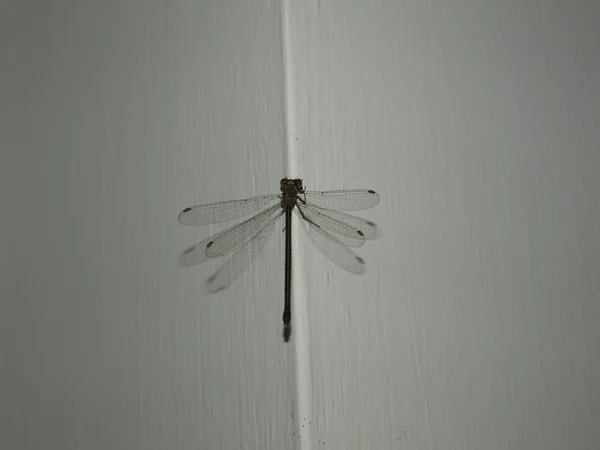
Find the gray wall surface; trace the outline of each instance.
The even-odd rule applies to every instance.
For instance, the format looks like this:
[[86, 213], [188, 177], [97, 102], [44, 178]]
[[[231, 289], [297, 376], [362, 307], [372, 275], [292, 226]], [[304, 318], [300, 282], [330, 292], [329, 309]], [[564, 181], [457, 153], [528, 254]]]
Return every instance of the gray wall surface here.
[[[391, 449], [482, 449], [597, 450], [600, 446], [600, 107], [600, 4], [584, 0], [283, 1], [127, 0], [3, 1], [0, 17], [0, 189], [2, 202], [0, 274], [0, 449]], [[360, 215], [379, 224], [380, 237], [356, 251], [368, 264], [361, 277], [343, 271], [317, 251], [302, 231], [294, 237], [294, 333], [288, 345], [281, 341], [283, 294], [283, 221], [263, 251], [231, 287], [209, 296], [203, 282], [222, 265], [221, 260], [180, 268], [180, 252], [224, 227], [187, 228], [176, 221], [185, 206], [277, 192], [282, 176], [301, 177], [310, 190], [365, 188], [378, 190], [382, 203]]]

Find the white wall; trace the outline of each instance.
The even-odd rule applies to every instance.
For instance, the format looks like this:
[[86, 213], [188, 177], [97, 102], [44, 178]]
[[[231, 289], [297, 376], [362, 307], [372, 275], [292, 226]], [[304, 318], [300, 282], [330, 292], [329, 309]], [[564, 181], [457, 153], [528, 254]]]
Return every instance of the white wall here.
[[[0, 338], [0, 449], [243, 449], [290, 448], [359, 449], [600, 449], [600, 272], [598, 123], [600, 119], [598, 6], [592, 1], [292, 1], [284, 15], [285, 59], [282, 54], [280, 1], [65, 1], [10, 2], [0, 13], [1, 70], [0, 87], [2, 231]], [[373, 188], [381, 194], [381, 205], [365, 214], [381, 226], [382, 238], [357, 251], [369, 264], [365, 276], [355, 277], [338, 269], [298, 236], [295, 304], [308, 310], [307, 329], [299, 331], [286, 346], [280, 339], [283, 296], [283, 237], [278, 229], [262, 255], [230, 288], [209, 297], [202, 286], [219, 262], [178, 269], [179, 253], [218, 228], [189, 229], [177, 224], [177, 214], [186, 205], [275, 192], [282, 175], [302, 176], [309, 189]], [[306, 335], [308, 362], [297, 357], [298, 337]], [[286, 119], [293, 146], [286, 156]], [[288, 161], [298, 173], [286, 173]]]

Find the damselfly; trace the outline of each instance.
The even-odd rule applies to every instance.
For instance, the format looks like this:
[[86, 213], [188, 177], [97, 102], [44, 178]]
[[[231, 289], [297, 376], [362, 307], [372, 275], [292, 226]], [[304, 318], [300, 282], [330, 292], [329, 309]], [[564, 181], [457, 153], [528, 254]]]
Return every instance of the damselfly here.
[[[292, 248], [291, 242], [292, 222], [292, 210], [296, 212], [312, 230], [336, 244], [347, 247], [359, 247], [364, 244], [366, 231], [374, 227], [373, 223], [360, 218], [339, 212], [364, 210], [376, 206], [379, 202], [379, 195], [373, 190], [362, 189], [358, 190], [306, 191], [301, 179], [293, 179], [283, 178], [280, 182], [281, 193], [253, 197], [248, 199], [227, 201], [195, 206], [186, 208], [179, 214], [178, 221], [184, 225], [205, 225], [226, 222], [260, 211], [252, 217], [212, 237], [204, 248], [205, 255], [210, 258], [225, 256], [237, 250], [262, 234], [265, 229], [271, 227], [285, 213], [285, 275], [283, 324], [283, 340], [288, 341], [291, 334], [291, 292]], [[362, 258], [356, 257], [359, 264], [363, 263]]]

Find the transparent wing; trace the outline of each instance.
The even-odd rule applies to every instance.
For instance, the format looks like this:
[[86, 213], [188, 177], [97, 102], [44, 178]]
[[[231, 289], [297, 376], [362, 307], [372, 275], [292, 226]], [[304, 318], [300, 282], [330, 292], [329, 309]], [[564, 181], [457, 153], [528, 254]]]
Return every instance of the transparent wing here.
[[[324, 214], [325, 213], [359, 230], [364, 234], [366, 240], [374, 240], [378, 238], [380, 233], [377, 224], [369, 220], [339, 211], [323, 209]], [[318, 210], [322, 209], [312, 204], [311, 207]]]
[[206, 287], [209, 293], [213, 293], [218, 292], [226, 288], [234, 282], [252, 263], [258, 255], [264, 248], [271, 237], [274, 227], [274, 221], [268, 225], [253, 239], [233, 253], [233, 255], [212, 275], [206, 281]]
[[305, 217], [311, 224], [313, 230], [325, 237], [348, 247], [359, 247], [363, 245], [365, 241], [364, 233], [358, 229], [347, 224], [327, 214], [324, 209], [312, 207], [311, 205], [301, 205], [299, 201], [296, 206], [299, 210], [300, 215]]
[[[323, 208], [340, 211], [354, 211], [368, 209], [375, 206], [379, 203], [379, 195], [373, 190], [364, 190], [345, 190], [323, 191], [307, 191], [305, 194], [306, 202]], [[303, 194], [299, 196], [303, 199]]]
[[335, 264], [347, 271], [354, 274], [362, 274], [365, 270], [365, 264], [364, 260], [349, 249], [328, 233], [321, 228], [317, 227], [306, 220], [302, 220], [301, 223], [314, 246], [325, 256]]
[[266, 227], [277, 220], [284, 212], [279, 203], [275, 205], [251, 218], [218, 234], [206, 245], [205, 252], [206, 256], [212, 258], [226, 255], [247, 243], [255, 237]]
[[190, 226], [220, 223], [236, 219], [250, 214], [265, 208], [269, 208], [280, 202], [280, 196], [277, 194], [271, 194], [239, 200], [226, 201], [194, 206], [186, 208], [179, 214], [178, 219], [181, 224]]

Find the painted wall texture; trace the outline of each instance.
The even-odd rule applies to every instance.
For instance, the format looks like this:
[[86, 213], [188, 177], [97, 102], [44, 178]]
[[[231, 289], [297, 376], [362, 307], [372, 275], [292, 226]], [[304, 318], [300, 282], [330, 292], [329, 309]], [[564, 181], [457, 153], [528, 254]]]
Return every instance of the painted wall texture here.
[[[600, 61], [598, 57], [600, 6], [592, 1], [381, 0], [281, 1], [127, 0], [5, 2], [0, 15], [0, 88], [2, 232], [0, 290], [0, 449], [393, 449], [485, 449], [594, 450], [600, 448], [600, 135]], [[209, 296], [203, 284], [222, 262], [179, 268], [180, 253], [222, 227], [186, 228], [177, 223], [177, 215], [185, 206], [276, 192], [281, 176], [302, 177], [310, 190], [369, 188], [380, 192], [381, 204], [363, 215], [380, 226], [380, 239], [357, 250], [369, 267], [362, 277], [343, 272], [318, 252], [301, 232], [296, 238], [295, 299], [303, 326], [288, 345], [280, 340], [283, 293], [283, 235], [279, 229], [253, 264], [227, 289]]]

